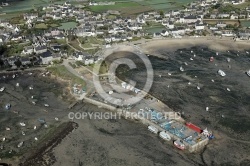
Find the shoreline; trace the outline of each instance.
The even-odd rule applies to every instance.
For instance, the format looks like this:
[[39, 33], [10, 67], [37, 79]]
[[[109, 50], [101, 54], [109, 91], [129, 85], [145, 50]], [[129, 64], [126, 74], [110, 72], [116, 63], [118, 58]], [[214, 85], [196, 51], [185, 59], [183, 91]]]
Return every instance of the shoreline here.
[[221, 38], [223, 39], [215, 38], [205, 38], [201, 37], [193, 38], [188, 37], [190, 38], [170, 39], [163, 39], [159, 38], [159, 39], [144, 40], [144, 42], [142, 42], [138, 41], [137, 45], [142, 49], [144, 53], [152, 55], [161, 56], [160, 50], [167, 50], [167, 49], [171, 52], [184, 48], [190, 48], [196, 46], [207, 47], [212, 50], [224, 52], [229, 50], [240, 51], [246, 50], [250, 48], [250, 41], [234, 41], [234, 40], [230, 38], [231, 39], [225, 38], [227, 39]]

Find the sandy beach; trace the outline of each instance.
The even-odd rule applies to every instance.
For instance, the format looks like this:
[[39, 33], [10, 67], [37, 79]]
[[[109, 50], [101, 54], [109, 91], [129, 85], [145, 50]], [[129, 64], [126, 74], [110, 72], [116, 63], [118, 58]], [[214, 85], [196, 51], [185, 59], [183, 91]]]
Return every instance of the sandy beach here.
[[163, 49], [166, 50], [170, 51], [174, 51], [180, 48], [188, 48], [196, 46], [204, 46], [212, 50], [219, 51], [225, 51], [229, 50], [240, 51], [250, 48], [250, 42], [248, 41], [235, 41], [231, 38], [221, 38], [223, 39], [215, 38], [205, 38], [201, 37], [197, 38], [192, 38], [172, 39], [155, 39], [142, 42], [139, 45], [142, 50], [146, 53], [151, 54], [159, 54], [159, 50]]

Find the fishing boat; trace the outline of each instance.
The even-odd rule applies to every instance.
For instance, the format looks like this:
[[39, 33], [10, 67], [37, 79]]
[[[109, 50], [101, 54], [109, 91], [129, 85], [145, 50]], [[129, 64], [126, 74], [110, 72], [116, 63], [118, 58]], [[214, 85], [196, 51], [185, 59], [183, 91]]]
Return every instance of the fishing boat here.
[[246, 74], [250, 77], [250, 70], [248, 70], [247, 72], [246, 70]]
[[218, 70], [218, 74], [223, 77], [226, 76], [225, 72], [221, 70]]
[[171, 139], [171, 137], [169, 136], [170, 135], [165, 132], [167, 131], [161, 131], [159, 134], [160, 137], [165, 140], [170, 141]]
[[213, 56], [209, 58], [209, 61], [212, 62], [214, 61], [214, 57]]
[[183, 73], [184, 69], [181, 65], [180, 70], [181, 71], [182, 71]]
[[151, 126], [148, 126], [148, 130], [152, 132], [153, 133], [157, 134], [158, 133], [158, 129], [153, 126], [149, 125]]
[[183, 150], [185, 149], [185, 146], [182, 140], [178, 139], [179, 140], [174, 141], [174, 144], [178, 149]]

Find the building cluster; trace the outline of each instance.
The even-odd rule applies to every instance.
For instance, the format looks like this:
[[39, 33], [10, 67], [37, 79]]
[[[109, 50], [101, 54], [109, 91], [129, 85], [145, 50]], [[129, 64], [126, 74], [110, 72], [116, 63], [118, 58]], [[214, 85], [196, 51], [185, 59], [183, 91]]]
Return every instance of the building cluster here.
[[[62, 45], [55, 42], [62, 39], [67, 41], [68, 36], [84, 37], [96, 37], [102, 40], [107, 46], [111, 43], [121, 42], [134, 40], [140, 38], [158, 38], [167, 37], [180, 38], [184, 36], [199, 36], [206, 35], [217, 36], [234, 37], [243, 40], [249, 40], [250, 34], [250, 28], [244, 28], [235, 32], [234, 25], [229, 25], [224, 19], [234, 20], [243, 19], [250, 19], [250, 7], [246, 7], [244, 10], [236, 11], [222, 12], [219, 10], [214, 10], [214, 6], [229, 4], [236, 5], [244, 2], [244, 0], [235, 0], [231, 1], [227, 0], [220, 1], [216, 0], [200, 0], [188, 4], [185, 8], [178, 10], [173, 10], [168, 12], [160, 11], [153, 11], [142, 13], [135, 17], [123, 17], [119, 11], [111, 10], [101, 13], [94, 13], [85, 9], [81, 6], [74, 6], [67, 2], [63, 4], [53, 4], [43, 8], [43, 12], [39, 12], [27, 13], [22, 16], [25, 21], [25, 28], [32, 30], [37, 24], [46, 23], [49, 21], [61, 21], [69, 20], [77, 22], [77, 27], [67, 30], [61, 30], [57, 28], [47, 28], [42, 32], [26, 35], [22, 35], [23, 28], [18, 25], [12, 25], [8, 20], [1, 20], [0, 25], [0, 43], [16, 42], [25, 44], [25, 46], [19, 55], [14, 55], [10, 58], [2, 59], [7, 63], [7, 59], [10, 59], [7, 64], [16, 64], [13, 62], [20, 61], [24, 65], [29, 63], [48, 64], [54, 60], [58, 60], [61, 56], [71, 57], [78, 61], [83, 61], [86, 65], [94, 63], [96, 58], [84, 52], [76, 51], [70, 55], [62, 49]], [[163, 28], [158, 32], [151, 33], [146, 30], [154, 24]], [[90, 2], [89, 5], [113, 5], [116, 3], [110, 2], [101, 2], [103, 3]], [[216, 20], [214, 24], [208, 24], [207, 20]]]

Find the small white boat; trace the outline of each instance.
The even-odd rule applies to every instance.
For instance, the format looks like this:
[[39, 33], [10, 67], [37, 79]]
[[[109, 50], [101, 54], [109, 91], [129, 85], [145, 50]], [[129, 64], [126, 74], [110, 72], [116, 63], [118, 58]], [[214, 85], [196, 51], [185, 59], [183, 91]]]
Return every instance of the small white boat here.
[[250, 54], [248, 53], [250, 52], [246, 51], [247, 54]]
[[221, 70], [218, 70], [218, 74], [223, 77], [226, 76], [225, 72]]
[[20, 142], [17, 146], [19, 149], [23, 144], [24, 142]]
[[19, 87], [19, 83], [16, 83], [16, 86]]
[[196, 54], [194, 54], [193, 57], [196, 57]]
[[3, 92], [5, 89], [5, 87], [1, 87], [3, 88], [0, 88], [0, 92]]
[[15, 73], [12, 77], [13, 78], [17, 77], [16, 76]]
[[58, 121], [60, 119], [56, 117], [55, 116], [55, 120]]
[[217, 51], [216, 53], [217, 57], [219, 54]]
[[193, 58], [190, 58], [191, 61], [193, 61]]
[[153, 126], [149, 125], [151, 126], [148, 126], [148, 130], [152, 132], [153, 133], [157, 134], [158, 133], [158, 129]]
[[38, 127], [34, 126], [34, 130]]
[[184, 64], [187, 66], [188, 64], [185, 62]]
[[181, 65], [180, 70], [181, 71], [182, 71], [183, 73], [184, 69]]
[[210, 81], [215, 82], [213, 79]]
[[188, 82], [188, 85], [191, 85], [191, 82]]
[[192, 53], [193, 53], [192, 49], [191, 52]]
[[34, 141], [38, 141], [38, 138], [37, 137], [33, 138], [36, 140]]
[[200, 88], [201, 87], [197, 86], [197, 89], [200, 90]]
[[247, 72], [246, 70], [246, 74], [250, 77], [250, 70], [248, 70]]
[[49, 107], [49, 104], [44, 104], [45, 107]]
[[12, 130], [8, 127], [6, 127], [6, 130], [8, 131]]
[[228, 87], [227, 90], [227, 91], [231, 91]]
[[169, 73], [167, 74], [170, 76], [173, 74]]
[[33, 90], [33, 86], [30, 86], [29, 89], [32, 90]]
[[19, 124], [23, 127], [27, 125], [26, 124], [22, 122]]
[[6, 139], [4, 136], [2, 139], [3, 143]]
[[165, 132], [167, 131], [161, 131], [159, 134], [160, 138], [164, 139], [165, 140], [170, 141], [171, 139], [170, 135]]
[[230, 62], [232, 60], [229, 58], [227, 58], [227, 62]]
[[209, 111], [209, 107], [206, 107], [206, 111]]
[[159, 75], [160, 78], [163, 76]]
[[25, 132], [22, 131], [22, 135], [25, 135]]

